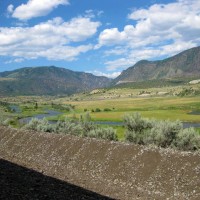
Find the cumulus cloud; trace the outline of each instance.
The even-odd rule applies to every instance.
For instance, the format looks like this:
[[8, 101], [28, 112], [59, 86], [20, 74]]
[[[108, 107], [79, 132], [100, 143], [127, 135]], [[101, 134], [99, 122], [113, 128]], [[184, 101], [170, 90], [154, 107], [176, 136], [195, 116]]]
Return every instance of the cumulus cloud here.
[[75, 59], [81, 53], [88, 51], [94, 47], [90, 44], [84, 44], [80, 43], [91, 37], [97, 32], [97, 28], [100, 26], [100, 22], [95, 22], [88, 18], [84, 18], [78, 17], [66, 22], [61, 18], [55, 18], [46, 22], [38, 24], [32, 27], [9, 27], [11, 28], [4, 27], [0, 27], [0, 55], [5, 56], [11, 56], [24, 58], [29, 59], [33, 59], [41, 57], [44, 57], [50, 60], [66, 60], [70, 61]]
[[93, 70], [95, 71], [89, 71], [89, 73], [91, 73], [97, 76], [104, 76], [110, 78], [115, 78], [121, 74], [121, 72], [106, 73], [101, 72], [97, 70]]
[[135, 62], [135, 60], [134, 59], [126, 58], [121, 58], [114, 60], [105, 62], [106, 67], [107, 65], [107, 70], [110, 71], [114, 71], [118, 69], [119, 68], [121, 69], [126, 68], [132, 66]]
[[8, 14], [13, 13], [14, 7], [11, 3], [7, 8], [7, 10]]
[[29, 0], [26, 4], [22, 4], [14, 9], [13, 5], [9, 5], [7, 9], [9, 13], [12, 13], [12, 17], [16, 18], [20, 20], [28, 20], [32, 18], [37, 17], [44, 16], [51, 12], [52, 10], [60, 5], [67, 5], [69, 4], [69, 0]]
[[[103, 30], [100, 34], [98, 39], [99, 41], [97, 47], [108, 46], [106, 47], [117, 46], [126, 49], [128, 49], [128, 53], [124, 52], [123, 58], [106, 62], [108, 69], [112, 69], [123, 68], [123, 66], [127, 66], [131, 61], [135, 62], [141, 59], [147, 59], [149, 58], [154, 59], [160, 56], [170, 56], [180, 52], [186, 49], [196, 46], [200, 44], [200, 1], [192, 0], [179, 0], [173, 3], [163, 4], [155, 4], [146, 9], [133, 10], [127, 17], [135, 23], [126, 25], [122, 31], [117, 28], [112, 28]], [[122, 64], [124, 60], [126, 64]]]

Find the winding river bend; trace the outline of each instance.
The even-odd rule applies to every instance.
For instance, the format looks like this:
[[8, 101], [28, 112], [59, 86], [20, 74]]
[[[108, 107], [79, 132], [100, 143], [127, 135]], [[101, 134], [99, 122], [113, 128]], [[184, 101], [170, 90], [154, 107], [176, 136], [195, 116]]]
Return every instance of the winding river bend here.
[[26, 124], [30, 122], [33, 118], [42, 119], [47, 117], [51, 117], [56, 116], [62, 113], [57, 111], [51, 110], [46, 110], [45, 112], [47, 113], [42, 114], [38, 114], [31, 117], [28, 117], [20, 119], [19, 122], [22, 124]]

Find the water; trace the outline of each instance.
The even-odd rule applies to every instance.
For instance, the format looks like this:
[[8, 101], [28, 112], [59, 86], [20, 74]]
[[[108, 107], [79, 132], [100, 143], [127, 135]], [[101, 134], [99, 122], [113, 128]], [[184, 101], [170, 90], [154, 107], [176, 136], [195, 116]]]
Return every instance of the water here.
[[[48, 117], [56, 116], [60, 114], [61, 114], [61, 112], [50, 110], [46, 110], [47, 113], [43, 114], [38, 114], [34, 116], [30, 117], [23, 118], [18, 121], [22, 124], [26, 124], [30, 122], [32, 118], [42, 119]], [[94, 123], [98, 125], [102, 125], [115, 126], [122, 126], [125, 124], [122, 122], [106, 121], [95, 121]], [[188, 122], [182, 122], [183, 124], [183, 128], [190, 128], [188, 127], [200, 128], [200, 123]], [[51, 123], [56, 123], [56, 121], [48, 121]]]
[[19, 122], [22, 124], [26, 124], [30, 122], [33, 118], [42, 119], [48, 117], [56, 116], [62, 113], [57, 111], [51, 110], [47, 110], [44, 112], [48, 112], [44, 114], [38, 114], [31, 117], [28, 117], [20, 119]]
[[200, 111], [193, 111], [187, 114], [191, 115], [200, 115]]
[[183, 128], [188, 128], [192, 127], [196, 128], [200, 128], [200, 123], [187, 122], [183, 122]]
[[[96, 121], [93, 123], [101, 125], [112, 125], [119, 126], [123, 126], [123, 122], [119, 122], [107, 121]], [[183, 128], [190, 128], [188, 127], [200, 128], [200, 123], [186, 122], [182, 122], [183, 126]]]
[[15, 105], [9, 105], [10, 109], [14, 111], [16, 113], [21, 113], [21, 110], [19, 106]]
[[98, 125], [107, 125], [118, 126], [122, 126], [125, 124], [123, 122], [119, 122], [109, 121], [95, 121], [94, 123]]

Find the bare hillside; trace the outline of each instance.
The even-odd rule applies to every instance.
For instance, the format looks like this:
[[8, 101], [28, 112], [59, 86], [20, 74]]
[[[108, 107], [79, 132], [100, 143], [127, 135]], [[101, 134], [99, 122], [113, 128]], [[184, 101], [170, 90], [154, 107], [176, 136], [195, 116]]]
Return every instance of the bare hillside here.
[[0, 127], [0, 158], [24, 167], [34, 170], [43, 174], [94, 192], [100, 195], [116, 199], [193, 199], [200, 200], [200, 153], [181, 152], [170, 150], [143, 147], [134, 145], [117, 142], [111, 142], [93, 139], [82, 138], [66, 135], [59, 135], [53, 134], [28, 132], [4, 127]]

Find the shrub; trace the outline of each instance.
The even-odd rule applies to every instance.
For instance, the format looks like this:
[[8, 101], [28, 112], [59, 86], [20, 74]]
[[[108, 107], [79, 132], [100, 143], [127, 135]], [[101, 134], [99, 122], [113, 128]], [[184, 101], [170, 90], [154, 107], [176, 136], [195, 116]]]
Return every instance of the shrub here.
[[164, 121], [154, 121], [153, 127], [152, 128], [147, 135], [144, 142], [146, 144], [155, 144], [158, 146], [164, 147], [168, 147], [172, 145], [173, 141], [175, 141], [180, 130], [182, 130], [182, 124], [180, 121], [172, 122], [171, 122], [168, 120]]
[[91, 121], [91, 117], [89, 112], [86, 113], [86, 114], [82, 116], [82, 120], [85, 122], [90, 122]]
[[104, 111], [107, 112], [112, 110], [108, 108], [105, 108]]
[[83, 134], [83, 130], [80, 124], [77, 124], [71, 121], [63, 121], [65, 122], [58, 121], [56, 125], [55, 126], [54, 131], [57, 133], [62, 133], [66, 134], [75, 135], [79, 136]]
[[125, 134], [125, 140], [129, 142], [134, 142], [132, 143], [138, 144], [139, 140], [138, 142], [138, 137], [135, 132], [136, 131], [126, 131]]
[[96, 108], [95, 111], [96, 112], [101, 112], [101, 109], [100, 108]]
[[125, 129], [126, 127], [128, 131], [134, 131], [136, 135], [137, 134], [141, 134], [143, 131], [152, 127], [151, 123], [152, 122], [146, 119], [142, 118], [140, 114], [136, 112], [136, 113], [131, 114], [127, 115], [124, 116], [124, 121]]
[[36, 131], [49, 132], [54, 132], [54, 127], [53, 125], [48, 123], [48, 119], [47, 121], [45, 118], [41, 120], [40, 120], [36, 118], [32, 118], [34, 119], [30, 119], [32, 120], [22, 128]]
[[116, 132], [113, 128], [109, 127], [110, 128], [100, 128], [94, 129], [89, 132], [88, 132], [87, 136], [90, 137], [95, 138], [99, 138], [104, 139], [117, 141], [118, 139], [116, 133]]
[[6, 117], [0, 116], [0, 125], [7, 125], [7, 124], [9, 121], [9, 119], [4, 118]]
[[48, 132], [54, 132], [54, 125], [50, 124], [49, 124], [48, 120], [44, 118], [45, 119], [39, 120], [38, 126], [37, 124], [37, 131]]
[[167, 147], [174, 147], [183, 150], [195, 150], [200, 149], [200, 135], [192, 128], [187, 129], [183, 129], [183, 124], [179, 121], [172, 122], [168, 120], [162, 121], [155, 120], [150, 121], [141, 117], [141, 115], [137, 113], [133, 113], [135, 114], [127, 115], [124, 117], [124, 121], [126, 129], [125, 137], [126, 141], [132, 142], [136, 144], [153, 144], [162, 147], [166, 148]]
[[193, 129], [195, 128], [187, 128], [182, 130], [178, 133], [176, 141], [174, 143], [175, 147], [179, 148], [177, 149], [186, 150], [195, 150], [200, 149], [200, 135]]
[[37, 127], [39, 124], [41, 120], [37, 119], [38, 118], [35, 118], [31, 119], [29, 123], [24, 126], [23, 128], [26, 129], [37, 131]]
[[124, 118], [124, 124], [126, 129], [127, 129], [125, 133], [125, 140], [131, 142], [138, 144], [144, 144], [144, 138], [145, 138], [147, 133], [152, 126], [152, 122], [146, 119], [142, 118], [140, 114], [138, 113], [132, 113], [134, 114], [125, 115]]

